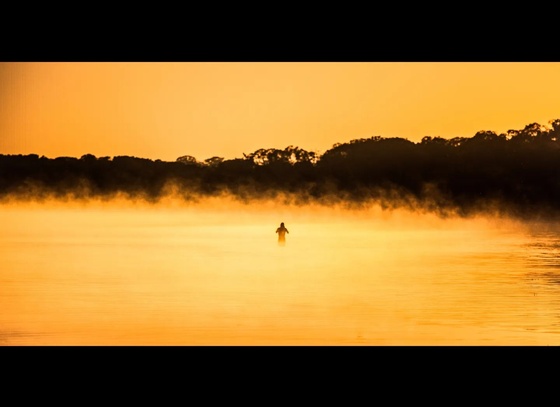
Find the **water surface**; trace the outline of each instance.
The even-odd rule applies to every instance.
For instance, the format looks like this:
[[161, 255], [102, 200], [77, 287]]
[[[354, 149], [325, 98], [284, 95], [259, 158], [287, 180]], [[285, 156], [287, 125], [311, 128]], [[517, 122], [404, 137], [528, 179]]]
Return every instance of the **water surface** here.
[[[355, 212], [338, 208], [219, 203], [183, 206], [108, 203], [100, 204], [53, 203], [33, 204], [16, 203], [0, 205], [0, 308], [0, 345], [15, 345], [560, 345], [560, 236], [555, 225], [534, 225], [482, 217], [471, 219], [440, 219], [432, 215], [374, 210]], [[278, 245], [275, 230], [284, 221], [289, 231], [285, 246]]]

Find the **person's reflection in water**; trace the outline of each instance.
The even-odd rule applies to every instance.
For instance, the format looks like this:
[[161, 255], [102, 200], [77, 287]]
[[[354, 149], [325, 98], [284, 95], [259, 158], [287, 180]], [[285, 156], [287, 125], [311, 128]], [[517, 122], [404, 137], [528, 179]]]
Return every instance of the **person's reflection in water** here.
[[276, 232], [278, 235], [278, 242], [280, 245], [284, 245], [285, 243], [285, 237], [286, 233], [289, 233], [288, 229], [285, 227], [283, 221], [277, 229], [276, 228]]

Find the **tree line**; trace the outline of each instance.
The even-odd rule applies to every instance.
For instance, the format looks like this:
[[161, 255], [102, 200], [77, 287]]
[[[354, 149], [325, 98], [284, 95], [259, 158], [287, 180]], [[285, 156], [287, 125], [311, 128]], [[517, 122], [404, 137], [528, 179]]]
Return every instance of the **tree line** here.
[[490, 131], [480, 131], [471, 137], [444, 138], [427, 136], [417, 143], [398, 137], [386, 138], [379, 136], [358, 139], [336, 144], [322, 154], [291, 146], [284, 149], [262, 148], [238, 158], [228, 160], [217, 156], [201, 161], [190, 155], [180, 156], [173, 162], [126, 156], [102, 157], [86, 154], [80, 157], [65, 157], [49, 158], [35, 154], [23, 155], [0, 155], [0, 197], [37, 198], [50, 196], [79, 198], [110, 197], [118, 194], [155, 201], [170, 193], [180, 194], [186, 200], [226, 193], [243, 200], [275, 197], [299, 204], [314, 202], [330, 203], [335, 202], [359, 205], [375, 201], [387, 207], [407, 206], [442, 213], [468, 214], [483, 210], [490, 210], [522, 216], [555, 216], [560, 208], [560, 119], [549, 121], [549, 126], [532, 123], [519, 130], [511, 130], [501, 134]]

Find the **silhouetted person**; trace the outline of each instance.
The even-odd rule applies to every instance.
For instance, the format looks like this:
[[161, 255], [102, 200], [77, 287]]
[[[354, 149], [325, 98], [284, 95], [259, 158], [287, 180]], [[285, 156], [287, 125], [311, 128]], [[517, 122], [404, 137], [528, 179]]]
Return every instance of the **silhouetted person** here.
[[285, 234], [290, 232], [288, 231], [289, 230], [285, 227], [283, 221], [277, 229], [276, 228], [276, 232], [278, 235], [278, 243], [280, 244], [284, 244], [285, 242]]

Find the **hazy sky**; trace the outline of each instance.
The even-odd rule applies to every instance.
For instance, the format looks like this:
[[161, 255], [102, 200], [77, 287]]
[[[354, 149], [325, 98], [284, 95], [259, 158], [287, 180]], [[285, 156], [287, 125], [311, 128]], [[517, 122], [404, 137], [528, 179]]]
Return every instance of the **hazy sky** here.
[[239, 158], [260, 148], [284, 148], [290, 145], [322, 153], [336, 143], [374, 136], [401, 137], [417, 142], [424, 136], [471, 137], [479, 130], [490, 130], [499, 133], [535, 122], [545, 125], [551, 120], [560, 118], [560, 62], [527, 63], [389, 62], [281, 63], [209, 62], [148, 63], [130, 62], [59, 62], [19, 63], [1, 62], [0, 67], [0, 154], [37, 154], [49, 157], [68, 156], [78, 157], [90, 153], [98, 157], [124, 155], [171, 161], [182, 155], [192, 155], [201, 161], [210, 157]]

